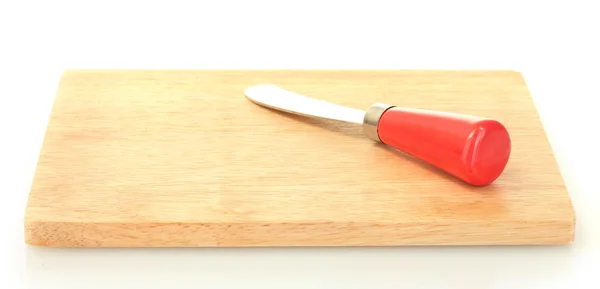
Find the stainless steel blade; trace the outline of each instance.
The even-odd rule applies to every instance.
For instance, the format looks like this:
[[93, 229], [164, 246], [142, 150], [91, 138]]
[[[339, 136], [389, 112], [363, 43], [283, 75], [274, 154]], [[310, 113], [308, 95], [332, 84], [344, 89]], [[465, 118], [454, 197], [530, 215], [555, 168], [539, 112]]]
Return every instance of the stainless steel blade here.
[[347, 107], [313, 98], [289, 91], [277, 86], [269, 84], [262, 84], [249, 87], [245, 90], [245, 94], [248, 99], [257, 104], [274, 109], [294, 114], [349, 122], [358, 124], [362, 124], [365, 116], [365, 111]]

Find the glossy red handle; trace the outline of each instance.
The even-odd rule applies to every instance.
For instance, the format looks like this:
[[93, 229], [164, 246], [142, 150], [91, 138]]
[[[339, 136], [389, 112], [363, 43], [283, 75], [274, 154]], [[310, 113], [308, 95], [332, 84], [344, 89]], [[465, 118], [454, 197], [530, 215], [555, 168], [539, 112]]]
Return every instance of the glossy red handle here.
[[424, 161], [475, 186], [482, 186], [490, 184], [501, 175], [507, 164], [511, 150], [511, 142], [509, 134], [505, 127], [500, 122], [489, 119], [464, 115], [434, 111], [392, 107], [383, 112], [377, 126], [377, 134], [382, 142]]

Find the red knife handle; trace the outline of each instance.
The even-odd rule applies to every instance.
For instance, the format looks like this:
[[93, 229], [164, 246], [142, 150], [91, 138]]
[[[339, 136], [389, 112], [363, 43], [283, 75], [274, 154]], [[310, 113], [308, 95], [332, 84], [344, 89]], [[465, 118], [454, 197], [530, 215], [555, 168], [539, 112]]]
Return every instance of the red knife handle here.
[[366, 112], [364, 124], [365, 131], [369, 137], [415, 157], [475, 186], [484, 186], [493, 182], [501, 175], [507, 164], [511, 150], [511, 142], [509, 134], [505, 126], [498, 121], [486, 118], [437, 111], [403, 108], [382, 104], [375, 104]]

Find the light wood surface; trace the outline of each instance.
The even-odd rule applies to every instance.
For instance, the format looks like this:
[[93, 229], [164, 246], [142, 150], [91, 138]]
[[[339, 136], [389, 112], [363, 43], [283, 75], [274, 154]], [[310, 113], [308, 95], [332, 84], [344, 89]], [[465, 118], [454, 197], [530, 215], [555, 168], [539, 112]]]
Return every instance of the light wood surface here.
[[[118, 246], [122, 247], [185, 246], [319, 246], [563, 244], [573, 241], [575, 214], [552, 151], [523, 78], [519, 73], [510, 71], [105, 71], [84, 70], [64, 72], [55, 100], [25, 214], [25, 237], [28, 244], [47, 246]], [[502, 121], [510, 131], [513, 142], [511, 159], [503, 175], [492, 185], [481, 188], [471, 187], [422, 163], [367, 139], [360, 126], [289, 115], [258, 106], [245, 98], [243, 92], [246, 87], [262, 83], [271, 83], [302, 94], [365, 110], [374, 102], [487, 116]]]

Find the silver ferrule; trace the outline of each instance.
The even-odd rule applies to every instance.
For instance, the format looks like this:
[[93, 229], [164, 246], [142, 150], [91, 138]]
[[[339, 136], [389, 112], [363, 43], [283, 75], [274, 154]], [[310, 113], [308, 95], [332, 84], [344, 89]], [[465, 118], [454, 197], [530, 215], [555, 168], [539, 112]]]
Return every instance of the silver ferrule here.
[[394, 106], [382, 103], [375, 103], [366, 110], [365, 115], [363, 121], [363, 128], [364, 132], [368, 138], [372, 140], [377, 142], [381, 142], [378, 133], [378, 125], [381, 117], [383, 113]]

